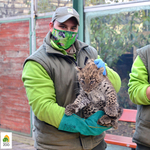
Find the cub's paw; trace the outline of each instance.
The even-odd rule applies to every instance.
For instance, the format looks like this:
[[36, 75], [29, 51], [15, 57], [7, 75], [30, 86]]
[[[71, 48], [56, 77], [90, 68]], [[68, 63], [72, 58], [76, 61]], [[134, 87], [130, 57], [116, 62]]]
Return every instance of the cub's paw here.
[[117, 119], [113, 118], [115, 117], [110, 117], [106, 115], [103, 115], [98, 121], [97, 123], [100, 125], [108, 127], [114, 127], [112, 128], [117, 129], [118, 128], [118, 124]]
[[111, 123], [114, 129], [118, 129], [118, 124], [117, 120], [112, 120], [112, 123]]
[[106, 106], [104, 109], [105, 112], [108, 116], [113, 117], [117, 117], [118, 115], [118, 111], [117, 107], [113, 106]]
[[122, 116], [123, 112], [123, 108], [122, 107], [118, 107], [118, 116], [117, 117], [118, 119]]
[[105, 115], [104, 115], [100, 118], [99, 118], [97, 123], [100, 125], [108, 127], [113, 126], [111, 124], [111, 120], [109, 116]]
[[76, 113], [76, 110], [78, 106], [75, 104], [70, 104], [66, 106], [65, 110], [65, 114], [68, 116], [73, 115], [71, 114]]

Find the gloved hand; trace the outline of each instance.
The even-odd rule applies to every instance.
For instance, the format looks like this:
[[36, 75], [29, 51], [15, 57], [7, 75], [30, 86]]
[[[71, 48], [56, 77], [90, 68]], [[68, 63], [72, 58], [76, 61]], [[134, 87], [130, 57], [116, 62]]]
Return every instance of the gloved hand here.
[[80, 117], [75, 114], [74, 114], [70, 116], [64, 115], [60, 123], [58, 130], [61, 130], [69, 132], [78, 133], [78, 132], [83, 135], [90, 136], [90, 135], [94, 136], [99, 135], [103, 132], [111, 128], [112, 127], [108, 127], [102, 126], [97, 124], [98, 119], [102, 117], [104, 114], [104, 112], [103, 111], [99, 111], [95, 113], [88, 118], [86, 119]]
[[104, 62], [100, 59], [95, 59], [94, 62], [97, 66], [99, 68], [103, 67], [104, 68], [103, 75], [106, 75], [106, 67]]

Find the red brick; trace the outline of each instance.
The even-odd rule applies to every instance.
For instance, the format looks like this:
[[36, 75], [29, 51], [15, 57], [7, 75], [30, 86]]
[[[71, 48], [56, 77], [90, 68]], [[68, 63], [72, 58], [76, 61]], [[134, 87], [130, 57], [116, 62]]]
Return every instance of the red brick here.
[[21, 78], [24, 60], [29, 56], [30, 52], [29, 47], [30, 49], [29, 28], [29, 22], [27, 21], [21, 21], [23, 22], [5, 23], [0, 24], [0, 114], [4, 114], [0, 116], [0, 124], [1, 124], [0, 128], [2, 128], [16, 131], [24, 133], [30, 134], [30, 108], [26, 95], [25, 89], [22, 82]]

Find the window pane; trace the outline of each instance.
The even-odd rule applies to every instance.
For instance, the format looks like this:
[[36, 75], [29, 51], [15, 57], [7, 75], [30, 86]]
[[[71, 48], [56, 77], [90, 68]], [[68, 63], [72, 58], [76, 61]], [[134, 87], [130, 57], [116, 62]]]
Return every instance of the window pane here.
[[15, 0], [9, 1], [11, 0], [0, 0], [0, 18], [12, 17], [17, 16], [29, 15], [30, 13], [30, 0]]
[[[144, 6], [142, 7], [136, 7], [128, 9], [118, 9], [110, 11], [96, 12], [96, 17], [92, 16], [89, 24], [89, 21], [86, 17], [86, 23], [90, 25], [85, 28], [89, 29], [89, 39], [91, 45], [96, 48], [98, 52], [101, 57], [108, 65], [110, 67], [117, 71], [120, 76], [122, 81], [122, 85], [120, 90], [118, 94], [118, 100], [121, 107], [127, 108], [136, 109], [136, 105], [131, 102], [128, 95], [128, 85], [129, 75], [133, 61], [136, 55], [136, 49], [144, 46], [150, 43], [150, 6]], [[90, 12], [91, 14], [95, 12]], [[98, 13], [100, 14], [98, 17]]]
[[38, 13], [41, 13], [52, 12], [56, 10], [56, 8], [64, 6], [68, 6], [72, 7], [73, 5], [73, 4], [72, 0], [37, 0], [37, 7]]

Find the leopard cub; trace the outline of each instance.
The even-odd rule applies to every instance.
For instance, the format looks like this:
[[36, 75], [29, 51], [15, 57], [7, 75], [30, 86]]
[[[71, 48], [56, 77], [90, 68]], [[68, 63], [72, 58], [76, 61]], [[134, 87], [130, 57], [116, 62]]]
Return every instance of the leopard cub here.
[[104, 68], [98, 68], [95, 64], [93, 59], [89, 59], [85, 67], [83, 68], [76, 67], [77, 71], [77, 74], [80, 87], [80, 93], [73, 103], [66, 106], [65, 113], [68, 116], [78, 112], [82, 109], [83, 114], [84, 118], [88, 118], [91, 115], [100, 110], [104, 111], [106, 113], [100, 118], [99, 118], [97, 123], [103, 126], [111, 127], [109, 126], [111, 126], [116, 129], [118, 128], [118, 119], [121, 117], [123, 110], [119, 105], [117, 101], [117, 95], [115, 90], [108, 78], [108, 77], [103, 75]]

